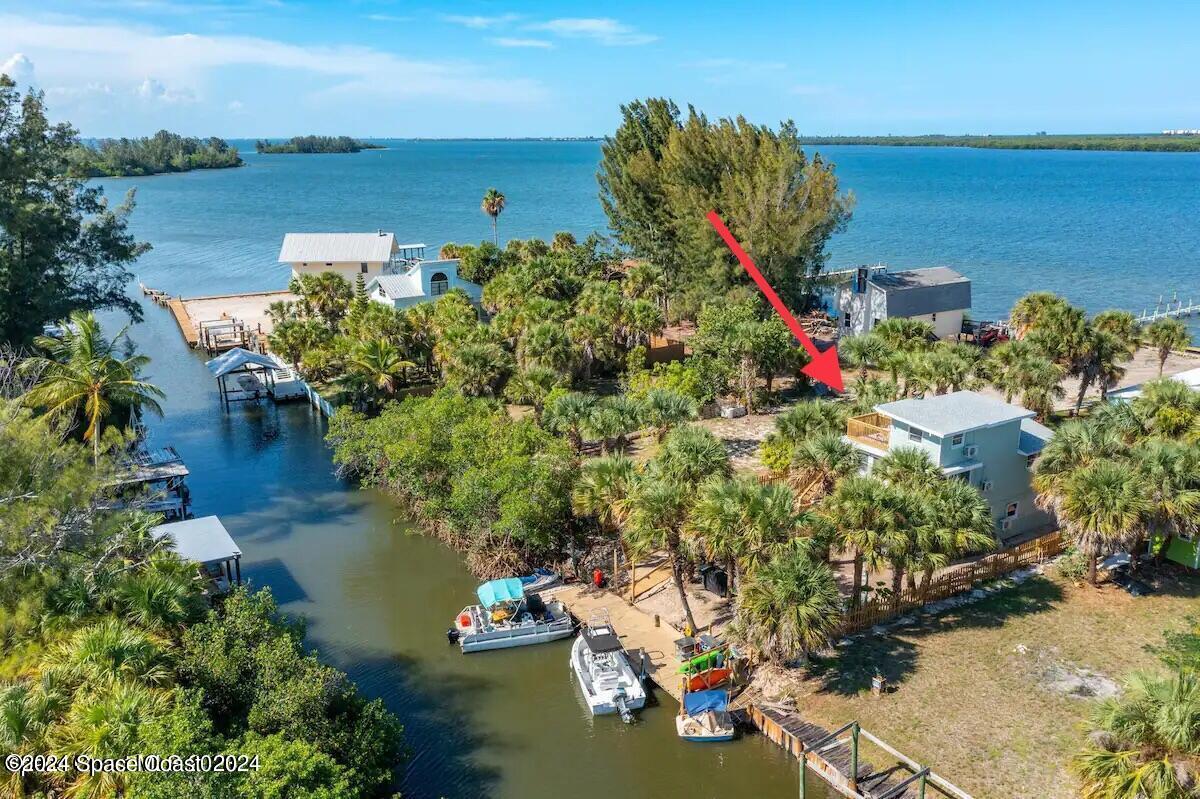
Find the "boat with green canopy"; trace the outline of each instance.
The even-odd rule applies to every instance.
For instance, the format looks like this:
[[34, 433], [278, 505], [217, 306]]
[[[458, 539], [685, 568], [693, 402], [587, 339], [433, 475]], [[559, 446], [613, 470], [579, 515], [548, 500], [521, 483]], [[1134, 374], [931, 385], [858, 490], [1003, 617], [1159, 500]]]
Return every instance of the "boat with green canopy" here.
[[453, 626], [447, 632], [448, 639], [459, 644], [464, 653], [483, 651], [544, 643], [569, 637], [574, 633], [574, 624], [563, 603], [557, 600], [545, 601], [519, 578], [506, 578], [486, 582], [478, 586], [476, 593], [480, 604], [466, 607], [458, 615]]

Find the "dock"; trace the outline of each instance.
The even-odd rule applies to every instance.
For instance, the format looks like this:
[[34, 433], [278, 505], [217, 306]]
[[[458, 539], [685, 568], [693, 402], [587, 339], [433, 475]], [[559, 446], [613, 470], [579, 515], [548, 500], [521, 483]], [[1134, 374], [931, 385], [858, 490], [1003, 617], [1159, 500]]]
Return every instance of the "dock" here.
[[586, 620], [597, 611], [606, 610], [627, 653], [644, 652], [643, 661], [650, 679], [678, 702], [682, 701], [682, 680], [678, 670], [683, 663], [676, 654], [675, 641], [683, 635], [668, 624], [630, 605], [622, 598], [608, 591], [596, 589], [588, 584], [573, 583], [542, 594], [560, 600], [577, 619]]
[[237, 347], [262, 353], [266, 348], [266, 338], [273, 329], [273, 321], [267, 310], [275, 302], [295, 301], [297, 297], [286, 290], [266, 291], [192, 297], [172, 296], [165, 292], [139, 284], [143, 294], [159, 305], [168, 309], [174, 318], [186, 343], [190, 348], [203, 350], [212, 355]]
[[[769, 702], [749, 689], [732, 701], [731, 709], [743, 724], [751, 725], [798, 760], [805, 772], [820, 779], [838, 796], [848, 799], [974, 799], [943, 777], [900, 752], [853, 721], [833, 732], [804, 718], [801, 710]], [[612, 592], [583, 583], [574, 583], [541, 592], [561, 601], [575, 618], [585, 620], [600, 610], [607, 614], [635, 668], [640, 660], [650, 679], [677, 702], [682, 702], [681, 660], [674, 644], [684, 633]], [[888, 765], [877, 767], [860, 755], [860, 744]], [[804, 799], [807, 791], [801, 779], [800, 798]]]

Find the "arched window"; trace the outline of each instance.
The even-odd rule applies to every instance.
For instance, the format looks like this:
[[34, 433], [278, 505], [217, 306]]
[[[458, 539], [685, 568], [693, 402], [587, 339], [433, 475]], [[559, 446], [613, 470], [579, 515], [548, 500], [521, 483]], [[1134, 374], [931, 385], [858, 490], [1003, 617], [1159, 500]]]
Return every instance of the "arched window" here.
[[442, 272], [432, 274], [430, 286], [430, 295], [435, 297], [446, 293], [449, 288], [449, 281], [447, 275]]

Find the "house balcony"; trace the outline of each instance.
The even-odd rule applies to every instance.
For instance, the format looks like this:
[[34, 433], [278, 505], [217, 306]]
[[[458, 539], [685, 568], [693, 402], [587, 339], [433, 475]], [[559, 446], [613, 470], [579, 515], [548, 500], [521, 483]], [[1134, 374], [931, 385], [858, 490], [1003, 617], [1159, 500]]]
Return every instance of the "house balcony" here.
[[890, 438], [890, 418], [875, 412], [850, 418], [847, 421], [846, 437], [854, 442], [878, 450], [888, 450]]

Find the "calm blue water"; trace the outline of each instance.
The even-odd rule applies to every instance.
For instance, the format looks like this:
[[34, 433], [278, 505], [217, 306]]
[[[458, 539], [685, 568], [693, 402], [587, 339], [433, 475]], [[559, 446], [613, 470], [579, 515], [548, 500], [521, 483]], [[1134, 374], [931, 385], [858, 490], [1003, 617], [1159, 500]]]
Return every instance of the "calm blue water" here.
[[[412, 755], [399, 786], [406, 797], [558, 797], [788, 797], [797, 793], [795, 764], [781, 750], [755, 736], [725, 746], [684, 746], [674, 737], [672, 701], [646, 711], [637, 726], [588, 717], [568, 677], [566, 644], [465, 657], [445, 645], [444, 628], [471, 596], [473, 581], [458, 556], [431, 539], [408, 534], [390, 500], [336, 480], [323, 440], [324, 420], [303, 405], [221, 407], [201, 355], [185, 348], [169, 313], [147, 304], [145, 322], [132, 331], [139, 348], [153, 359], [149, 377], [168, 392], [164, 419], [150, 422], [153, 441], [177, 446], [188, 465], [196, 515], [218, 514], [244, 550], [243, 573], [256, 585], [271, 585], [285, 610], [310, 619], [310, 639], [324, 658], [348, 671], [368, 695], [381, 697], [406, 724]], [[974, 279], [976, 316], [995, 316], [1026, 290], [1048, 287], [1094, 309], [1110, 305], [1139, 309], [1165, 290], [1196, 288], [1200, 274], [1200, 229], [1190, 217], [1200, 205], [1200, 155], [851, 148], [827, 150], [860, 202], [850, 229], [833, 242], [833, 266], [882, 261], [898, 266], [950, 264]], [[392, 150], [329, 156], [247, 156], [247, 168], [103, 182], [111, 194], [138, 186], [134, 230], [156, 247], [137, 267], [146, 284], [177, 294], [212, 294], [284, 287], [287, 269], [275, 262], [282, 234], [291, 231], [362, 231], [384, 228], [435, 247], [446, 241], [476, 241], [490, 235], [489, 221], [477, 208], [482, 191], [493, 184], [508, 194], [509, 206], [500, 219], [502, 237], [548, 236], [562, 228], [582, 234], [605, 225], [594, 183], [598, 143], [397, 142]]]
[[[974, 314], [980, 319], [1003, 315], [1015, 298], [1030, 290], [1047, 288], [1093, 310], [1114, 306], [1138, 311], [1173, 291], [1200, 298], [1200, 154], [1003, 151], [938, 148], [828, 147], [822, 153], [836, 163], [842, 186], [854, 192], [859, 202], [848, 230], [831, 241], [831, 268], [883, 261], [895, 267], [951, 265], [974, 280]], [[594, 178], [600, 150], [597, 142], [394, 142], [389, 150], [346, 155], [258, 156], [249, 142], [240, 142], [247, 168], [102, 182], [112, 194], [136, 185], [140, 198], [133, 228], [156, 247], [138, 266], [146, 283], [177, 294], [216, 293], [283, 287], [287, 271], [275, 260], [285, 232], [392, 230], [401, 238], [437, 246], [446, 241], [477, 241], [492, 234], [478, 201], [489, 185], [503, 190], [509, 203], [500, 220], [501, 238], [543, 236], [564, 228], [580, 235], [606, 228]]]

